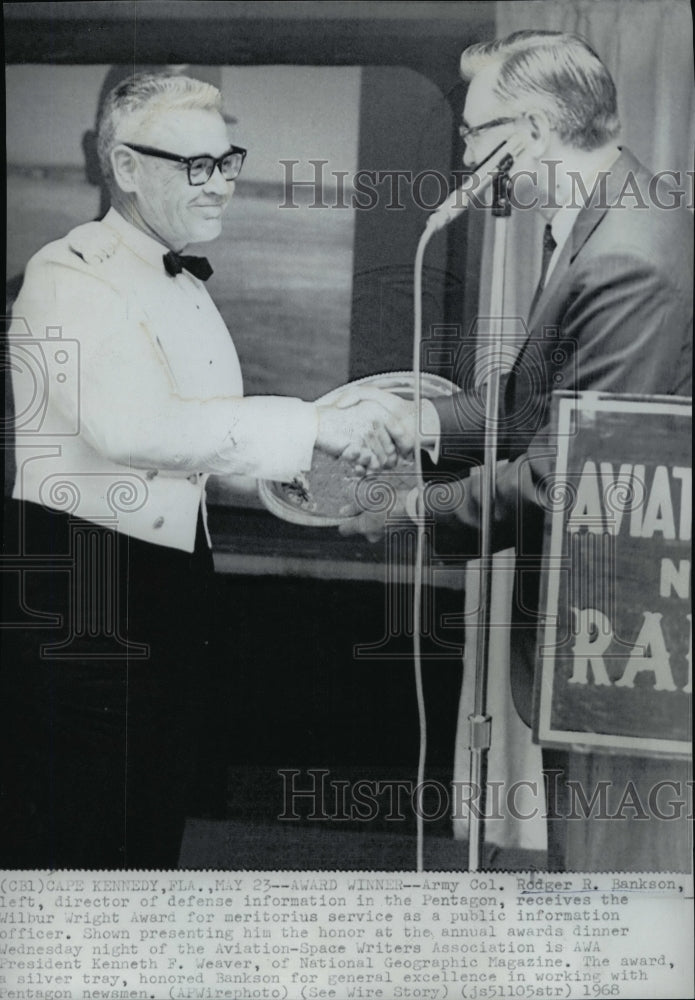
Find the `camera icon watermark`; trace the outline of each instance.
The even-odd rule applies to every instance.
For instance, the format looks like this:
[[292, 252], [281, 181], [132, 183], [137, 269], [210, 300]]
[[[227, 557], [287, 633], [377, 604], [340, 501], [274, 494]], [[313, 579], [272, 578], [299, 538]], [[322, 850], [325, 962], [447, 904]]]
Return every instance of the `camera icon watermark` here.
[[[469, 443], [482, 447], [487, 436], [493, 435], [502, 446], [522, 447], [550, 423], [551, 392], [576, 388], [578, 381], [576, 344], [572, 339], [560, 337], [557, 327], [545, 327], [540, 335], [532, 336], [522, 316], [478, 316], [466, 333], [461, 327], [457, 344], [449, 328], [445, 352], [436, 338], [423, 339], [423, 363], [431, 364], [433, 358], [447, 357], [452, 372], [448, 376], [460, 389], [452, 398], [456, 425], [442, 434], [443, 443], [465, 434]], [[494, 376], [500, 379], [502, 397], [508, 384], [513, 385], [514, 403], [508, 414], [503, 404], [492, 418], [487, 412], [487, 395]]]
[[[14, 406], [14, 415], [5, 418], [5, 431], [19, 439], [31, 436], [52, 437], [76, 436], [80, 429], [80, 346], [77, 340], [63, 337], [62, 326], [47, 326], [42, 337], [33, 334], [26, 319], [14, 316], [8, 336], [8, 363], [12, 375]], [[60, 422], [46, 426], [49, 403], [57, 395], [60, 399]]]

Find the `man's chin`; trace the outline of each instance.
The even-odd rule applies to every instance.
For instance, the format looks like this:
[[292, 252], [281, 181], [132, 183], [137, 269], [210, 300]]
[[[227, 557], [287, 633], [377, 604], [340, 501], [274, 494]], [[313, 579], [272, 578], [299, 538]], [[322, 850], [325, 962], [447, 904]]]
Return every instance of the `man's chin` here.
[[189, 243], [199, 243], [211, 241], [219, 237], [222, 229], [221, 215], [214, 218], [198, 220], [195, 226], [191, 226], [189, 232]]

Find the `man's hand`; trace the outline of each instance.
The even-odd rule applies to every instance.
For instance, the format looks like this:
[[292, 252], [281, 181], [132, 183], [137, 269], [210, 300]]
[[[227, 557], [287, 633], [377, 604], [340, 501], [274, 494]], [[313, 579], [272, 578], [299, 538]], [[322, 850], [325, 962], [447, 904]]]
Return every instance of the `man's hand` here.
[[392, 468], [396, 463], [398, 454], [394, 439], [399, 433], [396, 427], [397, 421], [390, 412], [375, 401], [364, 401], [318, 406], [319, 425], [316, 447], [334, 456], [343, 458], [351, 462], [359, 474], [369, 471], [377, 471], [382, 468]]
[[391, 440], [395, 445], [399, 454], [406, 457], [412, 454], [415, 446], [417, 427], [416, 414], [413, 402], [390, 392], [368, 384], [348, 386], [332, 403], [339, 409], [352, 407], [361, 402], [377, 403], [383, 412], [374, 411], [377, 413], [376, 419], [381, 421]]
[[319, 432], [316, 446], [331, 454], [340, 456], [352, 462], [358, 474], [395, 466], [399, 454], [406, 456], [412, 454], [415, 445], [417, 425], [414, 403], [371, 385], [360, 385], [347, 388], [328, 404], [319, 406]]
[[418, 444], [423, 450], [427, 451], [434, 462], [438, 461], [440, 431], [439, 417], [431, 399], [421, 398], [419, 420], [414, 401], [410, 399], [405, 399], [396, 393], [366, 383], [348, 386], [333, 401], [333, 405], [340, 407], [350, 406], [359, 401], [376, 401], [389, 415], [385, 426], [400, 455], [404, 457], [410, 457]]
[[[391, 503], [374, 503], [374, 509], [363, 509], [359, 514], [357, 506], [353, 511], [344, 511], [347, 515], [354, 514], [350, 518], [340, 525], [338, 529], [341, 535], [345, 536], [362, 535], [369, 541], [373, 543], [378, 542], [385, 533], [387, 523], [389, 519], [411, 517], [415, 515], [417, 504], [416, 493], [415, 489], [408, 490], [400, 489], [391, 497]], [[364, 497], [364, 505], [368, 506], [368, 498]], [[383, 489], [379, 498], [384, 499]]]
[[[318, 447], [332, 454], [339, 454], [353, 462], [358, 473], [393, 467], [398, 457], [392, 454], [394, 444], [399, 456], [410, 457], [418, 443], [434, 457], [438, 445], [439, 419], [430, 400], [422, 399], [418, 428], [418, 415], [413, 401], [367, 383], [348, 387], [324, 406], [319, 406], [319, 415], [324, 414], [324, 428], [319, 430]], [[336, 452], [336, 441], [347, 432], [351, 439], [342, 452]], [[344, 412], [342, 426], [338, 415], [326, 413], [331, 409]], [[365, 419], [371, 424], [366, 429], [361, 422]], [[359, 437], [359, 431], [366, 431], [367, 436]]]

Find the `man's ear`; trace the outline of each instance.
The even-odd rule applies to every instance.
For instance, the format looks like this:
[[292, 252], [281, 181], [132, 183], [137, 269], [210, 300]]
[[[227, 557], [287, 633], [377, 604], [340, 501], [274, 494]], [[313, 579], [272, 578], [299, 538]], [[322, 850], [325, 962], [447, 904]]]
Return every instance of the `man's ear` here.
[[527, 148], [532, 155], [539, 157], [545, 153], [550, 142], [551, 137], [552, 127], [545, 111], [541, 110], [538, 110], [525, 113], [524, 118], [527, 123], [527, 131], [528, 139]]
[[126, 146], [121, 144], [115, 146], [110, 155], [112, 169], [115, 180], [119, 188], [124, 192], [132, 192], [137, 190], [137, 181], [138, 163], [136, 158], [131, 150]]

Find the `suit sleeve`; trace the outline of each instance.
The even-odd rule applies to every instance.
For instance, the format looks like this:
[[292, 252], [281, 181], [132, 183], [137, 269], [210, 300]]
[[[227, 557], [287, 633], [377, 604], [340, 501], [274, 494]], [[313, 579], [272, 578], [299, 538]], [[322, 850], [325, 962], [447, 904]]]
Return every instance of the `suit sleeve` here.
[[[166, 360], [147, 327], [146, 317], [138, 314], [133, 304], [108, 282], [86, 271], [84, 265], [38, 259], [28, 265], [24, 286], [14, 310], [15, 329], [28, 327], [34, 339], [43, 337], [46, 326], [61, 327], [63, 338], [79, 357], [79, 432], [92, 448], [115, 463], [137, 468], [152, 468], [287, 479], [310, 467], [318, 422], [313, 404], [286, 397], [249, 397], [181, 398], [168, 374]], [[75, 408], [73, 383], [51, 383], [51, 405], [68, 412]]]

